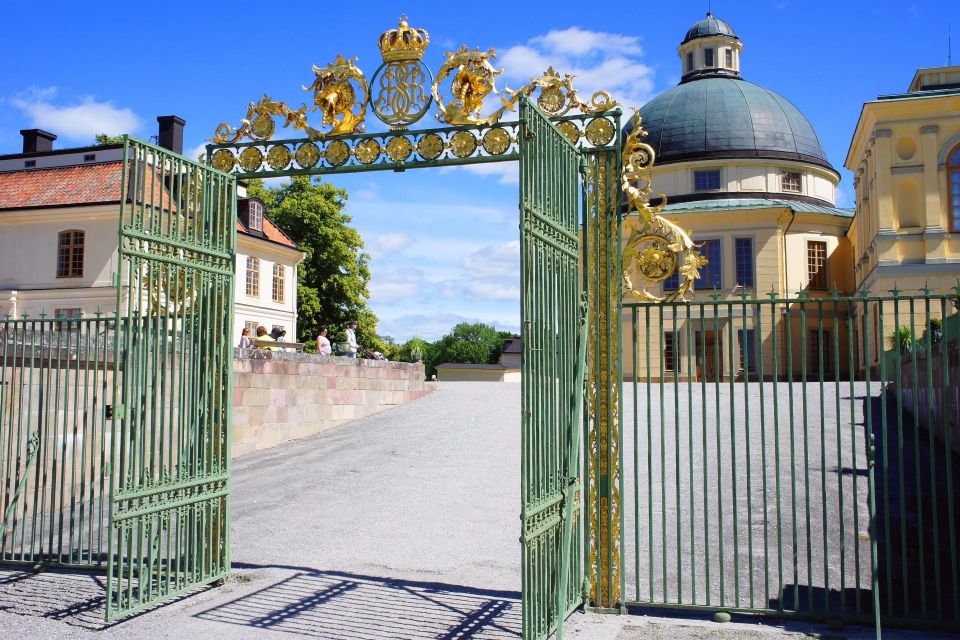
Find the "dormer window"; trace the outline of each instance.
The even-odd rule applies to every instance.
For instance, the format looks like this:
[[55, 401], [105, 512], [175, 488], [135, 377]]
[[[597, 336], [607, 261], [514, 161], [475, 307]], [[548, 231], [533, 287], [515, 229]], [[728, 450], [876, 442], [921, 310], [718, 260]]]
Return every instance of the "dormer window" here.
[[263, 204], [257, 201], [251, 200], [249, 204], [249, 222], [248, 226], [251, 231], [257, 231], [262, 232], [263, 228]]
[[704, 48], [704, 67], [715, 67], [714, 52], [714, 48]]

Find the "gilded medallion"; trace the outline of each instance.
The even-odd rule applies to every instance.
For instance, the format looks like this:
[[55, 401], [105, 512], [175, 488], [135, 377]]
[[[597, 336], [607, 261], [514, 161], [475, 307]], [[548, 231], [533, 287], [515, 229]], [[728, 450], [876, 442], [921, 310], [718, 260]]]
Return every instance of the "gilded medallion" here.
[[350, 150], [348, 145], [342, 140], [337, 140], [330, 143], [327, 147], [325, 153], [325, 157], [328, 163], [333, 166], [340, 166], [346, 163], [350, 156]]
[[318, 162], [320, 158], [320, 151], [316, 144], [312, 142], [306, 142], [298, 147], [295, 156], [296, 162], [301, 168], [308, 169], [314, 167]]
[[501, 127], [496, 127], [486, 132], [483, 137], [482, 142], [483, 147], [486, 152], [491, 155], [499, 155], [505, 152], [509, 148], [511, 140], [510, 135], [506, 130]]
[[226, 149], [219, 149], [211, 156], [211, 165], [217, 170], [225, 172], [230, 172], [236, 164], [237, 160], [233, 153]]
[[434, 133], [430, 133], [421, 137], [417, 144], [417, 152], [422, 158], [429, 161], [437, 159], [442, 153], [444, 149], [444, 143], [442, 138], [438, 135]]
[[573, 144], [578, 144], [581, 135], [580, 131], [574, 123], [570, 121], [564, 121], [557, 124], [557, 129]]
[[402, 162], [406, 160], [413, 151], [413, 147], [410, 141], [404, 136], [396, 136], [389, 140], [386, 147], [386, 151], [389, 158], [395, 162]]
[[267, 163], [274, 171], [280, 171], [284, 169], [289, 165], [292, 158], [292, 155], [289, 148], [284, 145], [274, 145], [269, 150], [267, 154]]
[[370, 138], [357, 142], [353, 153], [360, 163], [366, 165], [371, 163], [378, 159], [382, 152], [382, 148], [377, 140]]
[[462, 130], [456, 132], [452, 137], [450, 141], [450, 148], [453, 154], [459, 158], [465, 158], [473, 154], [477, 147], [477, 140], [470, 131]]
[[259, 169], [263, 160], [263, 155], [260, 150], [255, 147], [246, 147], [241, 153], [239, 159], [240, 166], [247, 172], [253, 172]]
[[593, 146], [605, 146], [611, 142], [615, 135], [613, 124], [605, 118], [600, 117], [593, 120], [587, 125], [585, 133], [587, 139]]

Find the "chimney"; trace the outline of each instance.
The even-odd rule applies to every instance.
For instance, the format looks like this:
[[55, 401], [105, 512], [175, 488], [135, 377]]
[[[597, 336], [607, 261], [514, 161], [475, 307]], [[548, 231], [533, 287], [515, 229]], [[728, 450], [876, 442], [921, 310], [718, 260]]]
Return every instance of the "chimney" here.
[[181, 118], [174, 115], [158, 116], [157, 120], [159, 124], [158, 139], [158, 145], [178, 154], [182, 154], [183, 150], [183, 129], [186, 122]]
[[23, 153], [47, 152], [53, 150], [53, 142], [58, 137], [54, 134], [40, 129], [27, 129], [19, 131], [23, 137]]

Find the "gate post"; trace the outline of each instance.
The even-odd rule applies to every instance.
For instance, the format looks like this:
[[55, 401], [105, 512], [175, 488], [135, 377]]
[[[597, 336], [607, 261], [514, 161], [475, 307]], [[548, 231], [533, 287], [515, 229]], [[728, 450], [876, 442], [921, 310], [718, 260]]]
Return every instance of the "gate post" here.
[[621, 609], [623, 601], [622, 544], [622, 427], [620, 312], [622, 299], [621, 274], [621, 152], [617, 149], [587, 154], [587, 165], [584, 180], [584, 288], [588, 292], [589, 320], [592, 335], [588, 343], [589, 382], [585, 417], [585, 438], [588, 516], [584, 541], [589, 583], [589, 604], [596, 608]]

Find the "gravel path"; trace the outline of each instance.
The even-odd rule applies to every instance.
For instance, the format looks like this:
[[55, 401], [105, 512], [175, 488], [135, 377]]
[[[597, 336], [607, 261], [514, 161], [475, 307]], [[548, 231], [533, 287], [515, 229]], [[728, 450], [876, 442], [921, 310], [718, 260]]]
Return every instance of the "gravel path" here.
[[[520, 629], [519, 504], [519, 388], [518, 384], [445, 383], [431, 397], [236, 461], [232, 532], [234, 576], [224, 587], [207, 589], [118, 625], [103, 627], [103, 576], [0, 570], [0, 638], [91, 638], [113, 639], [196, 638], [518, 638]], [[756, 520], [765, 512], [772, 523], [777, 509], [769, 500], [764, 511], [759, 485], [776, 483], [771, 447], [776, 433], [789, 437], [789, 413], [776, 422], [766, 413], [764, 437], [759, 435], [759, 394], [769, 403], [774, 390], [754, 386], [749, 414], [738, 409], [745, 399], [734, 392], [735, 430], [720, 429], [720, 457], [715, 454], [717, 417], [694, 423], [694, 439], [690, 441], [688, 414], [673, 415], [672, 390], [662, 403], [667, 421], [687, 428], [659, 433], [659, 394], [650, 408], [657, 422], [650, 441], [638, 438], [637, 460], [644, 461], [649, 447], [655, 479], [659, 477], [662, 442], [666, 483], [647, 485], [644, 466], [634, 484], [632, 388], [625, 395], [627, 498], [627, 588], [629, 597], [649, 596], [649, 581], [636, 583], [631, 553], [639, 539], [641, 575], [647, 575], [647, 543], [652, 533], [656, 551], [666, 542], [669, 553], [666, 573], [654, 562], [653, 599], [675, 593], [681, 572], [675, 571], [676, 523], [680, 521], [680, 540], [689, 541], [691, 522], [701, 522], [704, 477], [708, 496], [731, 495], [734, 469], [739, 491], [751, 477], [754, 521], [747, 519], [742, 493], [736, 520], [742, 531], [753, 531], [754, 546], [762, 546], [763, 533]], [[816, 627], [738, 626], [686, 620], [577, 614], [570, 620], [570, 637], [594, 640], [722, 638], [870, 637], [866, 630], [849, 630], [838, 636]], [[837, 441], [826, 414], [827, 429], [821, 437], [817, 415], [813, 437], [809, 437], [813, 554], [821, 549], [823, 528], [817, 529], [823, 488], [831, 506], [845, 493], [848, 524], [862, 507], [862, 450], [841, 432], [844, 454], [827, 449], [826, 465], [821, 464], [819, 444]], [[860, 408], [865, 387], [841, 397], [841, 426], [863, 430]], [[754, 550], [755, 593], [759, 602], [779, 596], [780, 584], [767, 586], [763, 570], [772, 565]], [[737, 553], [728, 538], [722, 546], [728, 566], [738, 566], [743, 589], [749, 576], [746, 541], [741, 537]], [[696, 564], [698, 581], [704, 578], [706, 540], [699, 533], [693, 539], [694, 564], [682, 545], [680, 565], [686, 573]], [[644, 518], [634, 519], [634, 499], [654, 503], [652, 532]], [[721, 392], [720, 424], [728, 424], [729, 397]], [[711, 563], [718, 562], [720, 543], [710, 528]], [[843, 534], [853, 547], [864, 542], [852, 526]], [[781, 485], [791, 483], [788, 465], [780, 465]], [[706, 457], [701, 453], [704, 427], [710, 438]], [[732, 509], [727, 509], [724, 522], [733, 527]], [[750, 465], [746, 466], [746, 442], [751, 442]], [[705, 585], [697, 591], [697, 600], [706, 599]], [[723, 461], [725, 473], [717, 476], [717, 460]], [[928, 637], [915, 633], [885, 637]], [[727, 598], [733, 585], [727, 570]], [[645, 414], [645, 396], [637, 403]], [[760, 451], [770, 454], [764, 466]]]

